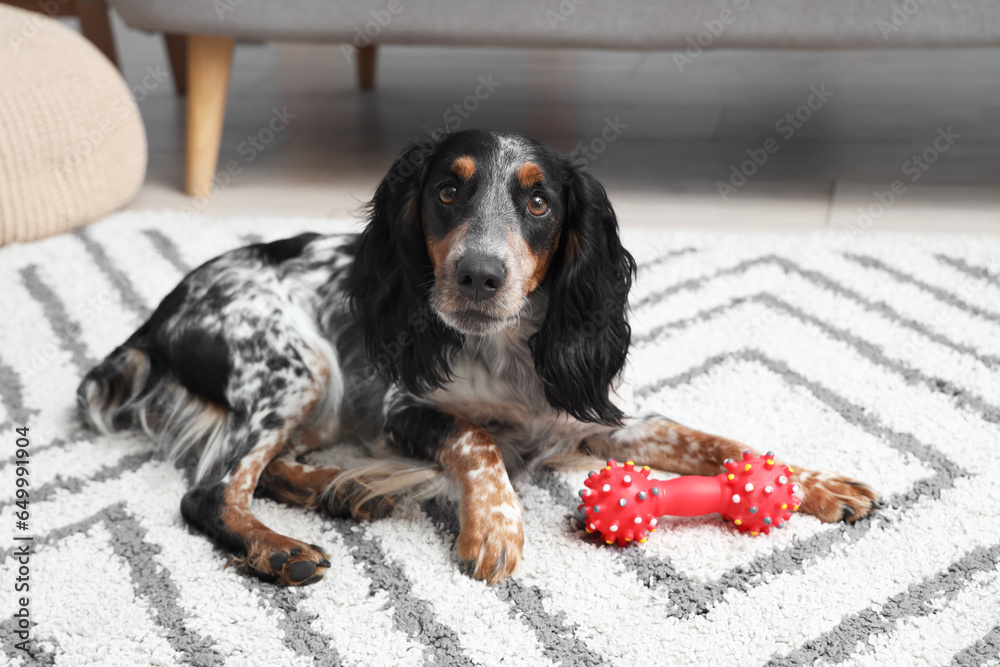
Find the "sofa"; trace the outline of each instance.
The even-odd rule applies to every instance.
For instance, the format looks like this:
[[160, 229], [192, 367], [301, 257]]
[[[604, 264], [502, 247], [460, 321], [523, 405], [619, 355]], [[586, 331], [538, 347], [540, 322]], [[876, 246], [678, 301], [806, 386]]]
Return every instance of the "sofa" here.
[[206, 194], [214, 177], [223, 123], [227, 85], [234, 46], [238, 39], [339, 42], [356, 63], [360, 88], [373, 88], [378, 45], [503, 46], [537, 48], [586, 48], [671, 51], [679, 66], [705, 49], [846, 49], [990, 47], [1000, 46], [1000, 3], [993, 0], [651, 0], [506, 0], [493, 2], [386, 0], [108, 0], [131, 28], [165, 33], [183, 47], [185, 57], [172, 57], [174, 67], [187, 67], [188, 98], [185, 190], [193, 196]]

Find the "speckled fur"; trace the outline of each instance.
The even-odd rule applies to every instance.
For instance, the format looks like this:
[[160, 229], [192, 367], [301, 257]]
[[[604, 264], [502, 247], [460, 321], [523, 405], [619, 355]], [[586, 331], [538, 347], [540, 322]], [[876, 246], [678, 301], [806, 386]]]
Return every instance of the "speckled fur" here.
[[[601, 185], [551, 149], [514, 135], [464, 131], [436, 145], [417, 145], [402, 154], [372, 199], [368, 228], [359, 236], [304, 236], [230, 251], [188, 274], [141, 328], [86, 376], [78, 389], [83, 415], [97, 429], [142, 428], [158, 437], [171, 457], [192, 464], [192, 487], [180, 502], [183, 516], [254, 575], [290, 586], [315, 583], [329, 565], [321, 548], [279, 534], [252, 516], [251, 500], [255, 492], [336, 515], [374, 518], [388, 514], [399, 496], [431, 497], [451, 484], [461, 491], [458, 555], [473, 576], [495, 584], [514, 572], [522, 557], [521, 508], [510, 481], [517, 473], [551, 463], [565, 464], [590, 455], [634, 459], [680, 473], [714, 474], [724, 460], [745, 448], [739, 443], [690, 430], [663, 418], [627, 419], [615, 391], [628, 348], [627, 295], [636, 264], [620, 244], [616, 219]], [[876, 495], [858, 482], [801, 470], [805, 509], [825, 520], [858, 519], [872, 509]], [[493, 297], [475, 300], [458, 287], [455, 265], [467, 252], [488, 253], [503, 263], [507, 275]], [[371, 458], [347, 470], [312, 466], [299, 459], [309, 451], [342, 443], [366, 446]], [[545, 196], [549, 207], [543, 215], [525, 211], [527, 197]], [[453, 181], [458, 189], [454, 203], [437, 199], [438, 188]]]

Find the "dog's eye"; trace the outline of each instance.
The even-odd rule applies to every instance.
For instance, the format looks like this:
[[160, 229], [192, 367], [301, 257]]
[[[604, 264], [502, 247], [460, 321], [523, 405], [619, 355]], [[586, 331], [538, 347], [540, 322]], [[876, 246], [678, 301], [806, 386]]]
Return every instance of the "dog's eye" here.
[[542, 195], [533, 195], [529, 200], [528, 206], [529, 212], [536, 216], [544, 215], [548, 211], [549, 207], [547, 200]]
[[458, 192], [456, 186], [452, 184], [448, 184], [441, 187], [439, 191], [439, 197], [442, 202], [446, 204], [452, 204], [458, 199]]

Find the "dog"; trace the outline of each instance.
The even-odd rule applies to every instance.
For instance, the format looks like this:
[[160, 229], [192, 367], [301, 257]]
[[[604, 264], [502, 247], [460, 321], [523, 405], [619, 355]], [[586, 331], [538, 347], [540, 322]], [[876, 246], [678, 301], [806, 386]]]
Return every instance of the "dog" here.
[[[617, 219], [602, 185], [568, 156], [517, 134], [470, 130], [416, 143], [400, 154], [366, 207], [367, 225], [359, 235], [308, 235], [236, 249], [209, 261], [186, 276], [132, 336], [85, 376], [77, 391], [84, 419], [101, 432], [141, 428], [160, 439], [173, 459], [191, 464], [192, 485], [179, 504], [184, 519], [255, 576], [284, 585], [309, 585], [321, 580], [330, 563], [321, 547], [280, 534], [257, 519], [250, 509], [255, 493], [341, 517], [376, 518], [387, 515], [402, 497], [430, 498], [451, 489], [460, 493], [457, 556], [473, 577], [495, 585], [518, 570], [524, 542], [521, 507], [510, 480], [520, 472], [584, 456], [635, 460], [681, 474], [716, 475], [726, 458], [739, 458], [746, 445], [693, 430], [661, 416], [626, 417], [616, 393], [629, 348], [628, 295], [637, 265], [620, 240]], [[858, 520], [874, 510], [878, 496], [868, 486], [842, 476], [796, 468], [792, 479], [800, 486], [801, 510], [825, 522]], [[302, 456], [316, 448], [363, 442], [371, 458], [347, 469], [307, 464]]]

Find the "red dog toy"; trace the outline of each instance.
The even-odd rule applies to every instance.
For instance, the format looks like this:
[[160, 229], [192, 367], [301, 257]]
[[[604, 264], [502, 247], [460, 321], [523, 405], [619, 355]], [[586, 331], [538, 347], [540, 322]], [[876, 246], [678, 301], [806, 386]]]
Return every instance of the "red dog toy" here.
[[633, 461], [628, 461], [620, 468], [612, 458], [600, 472], [591, 472], [585, 482], [587, 488], [580, 491], [583, 502], [579, 507], [585, 514], [587, 532], [599, 532], [608, 544], [617, 541], [621, 547], [633, 540], [645, 543], [647, 532], [655, 532], [658, 516], [695, 516], [719, 512], [726, 521], [732, 521], [740, 532], [750, 532], [754, 537], [760, 533], [768, 534], [772, 525], [781, 528], [802, 501], [793, 494], [798, 493], [798, 485], [790, 483], [791, 468], [785, 465], [776, 470], [773, 451], [756, 458], [746, 449], [741, 462], [728, 459], [723, 464], [727, 472], [716, 476], [684, 476], [670, 480], [649, 479], [650, 467], [636, 470]]

